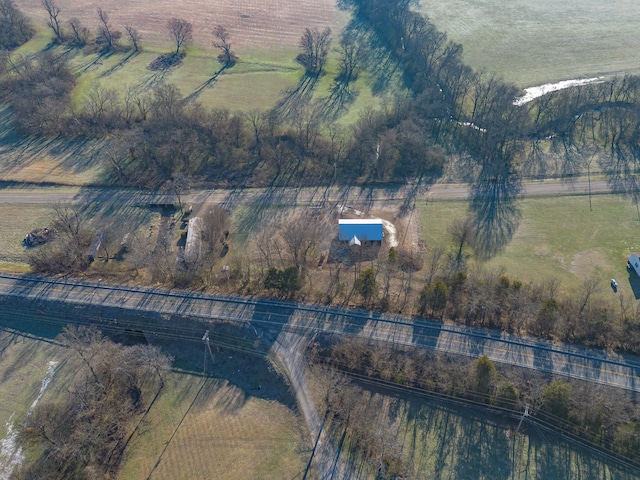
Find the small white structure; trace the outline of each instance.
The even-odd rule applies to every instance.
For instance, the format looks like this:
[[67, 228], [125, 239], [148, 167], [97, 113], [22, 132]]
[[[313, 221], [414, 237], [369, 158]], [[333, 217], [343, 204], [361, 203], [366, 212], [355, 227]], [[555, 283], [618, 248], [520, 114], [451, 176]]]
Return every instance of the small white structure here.
[[184, 251], [184, 259], [188, 261], [194, 261], [198, 259], [200, 255], [201, 239], [202, 221], [202, 217], [194, 217], [189, 220], [188, 225], [187, 234]]
[[636, 273], [636, 274], [640, 276], [640, 253], [635, 253], [635, 252], [630, 254], [628, 261], [628, 265], [627, 265], [629, 269], [633, 269]]

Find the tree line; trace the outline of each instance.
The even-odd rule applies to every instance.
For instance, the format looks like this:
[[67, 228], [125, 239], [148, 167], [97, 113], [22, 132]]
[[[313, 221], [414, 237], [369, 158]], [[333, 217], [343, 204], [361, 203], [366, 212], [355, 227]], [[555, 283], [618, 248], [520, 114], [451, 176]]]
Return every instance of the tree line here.
[[[329, 97], [313, 101], [308, 94], [324, 71], [332, 41], [331, 30], [305, 29], [296, 60], [306, 70], [300, 84], [275, 108], [267, 111], [233, 112], [207, 109], [169, 85], [159, 85], [150, 95], [134, 90], [124, 92], [96, 87], [80, 101], [70, 102], [68, 73], [61, 74], [60, 69], [70, 70], [64, 58], [56, 58], [57, 71], [52, 71], [46, 52], [34, 59], [2, 60], [3, 68], [10, 70], [2, 78], [3, 99], [14, 107], [14, 121], [23, 134], [60, 135], [71, 138], [110, 136], [118, 148], [107, 162], [116, 183], [156, 188], [180, 173], [209, 184], [251, 186], [279, 183], [288, 184], [427, 181], [437, 178], [455, 155], [470, 163], [476, 200], [471, 209], [478, 232], [485, 232], [489, 254], [503, 248], [520, 221], [515, 203], [522, 175], [571, 174], [581, 171], [595, 158], [610, 180], [636, 200], [638, 190], [634, 174], [638, 149], [637, 107], [640, 84], [634, 75], [550, 94], [523, 105], [516, 101], [519, 89], [485, 72], [475, 72], [461, 60], [462, 48], [415, 10], [413, 0], [349, 1], [344, 3], [353, 11], [353, 20], [341, 34], [338, 43], [338, 69]], [[365, 110], [350, 129], [337, 126], [331, 113], [357, 95], [356, 78], [366, 69], [374, 84], [388, 82], [386, 70], [400, 70], [405, 92], [379, 111]], [[55, 0], [43, 0], [54, 42], [92, 44], [98, 49], [117, 49], [123, 33], [113, 26], [106, 11], [98, 8], [99, 28], [93, 36], [73, 18], [63, 22]], [[193, 39], [193, 27], [183, 19], [171, 18], [166, 25], [176, 49], [167, 56], [180, 57]], [[238, 60], [231, 47], [231, 33], [219, 25], [214, 30], [214, 46], [225, 69]], [[39, 68], [43, 78], [57, 79], [45, 92], [23, 79]], [[132, 26], [125, 26], [131, 50], [140, 49], [140, 36]], [[23, 18], [9, 22], [19, 30], [27, 20]], [[11, 0], [3, 2], [19, 13]], [[39, 119], [28, 118], [40, 109]], [[502, 238], [490, 238], [497, 229]], [[42, 107], [49, 101], [55, 108]]]
[[[310, 351], [311, 360], [314, 365], [329, 368], [325, 399], [329, 414], [355, 437], [372, 441], [356, 441], [357, 448], [364, 450], [368, 459], [379, 459], [385, 452], [376, 451], [375, 447], [380, 445], [380, 439], [373, 441], [372, 434], [380, 431], [377, 422], [367, 423], [354, 416], [363, 393], [358, 393], [363, 386], [358, 380], [359, 376], [380, 381], [377, 387], [390, 388], [398, 385], [405, 394], [419, 394], [423, 392], [435, 397], [460, 399], [471, 404], [484, 405], [498, 413], [511, 413], [513, 418], [520, 418], [527, 403], [529, 416], [533, 421], [568, 434], [620, 456], [627, 461], [640, 463], [640, 443], [637, 436], [640, 431], [640, 407], [635, 397], [623, 390], [514, 367], [497, 366], [485, 356], [473, 360], [453, 355], [413, 348], [401, 351], [356, 338], [330, 339], [313, 345]], [[403, 458], [400, 451], [388, 452], [395, 469], [401, 470]], [[343, 374], [353, 375], [351, 383]], [[354, 397], [350, 393], [350, 388], [356, 390]], [[527, 429], [528, 421], [522, 426]]]

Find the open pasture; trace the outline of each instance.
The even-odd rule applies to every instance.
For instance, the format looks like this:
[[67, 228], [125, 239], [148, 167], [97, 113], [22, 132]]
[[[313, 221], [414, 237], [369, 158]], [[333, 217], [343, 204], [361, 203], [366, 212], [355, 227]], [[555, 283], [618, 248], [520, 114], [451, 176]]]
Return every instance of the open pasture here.
[[[522, 217], [517, 231], [503, 252], [485, 263], [488, 268], [501, 269], [510, 277], [527, 282], [539, 282], [552, 278], [559, 279], [562, 289], [576, 290], [583, 281], [593, 276], [601, 279], [602, 292], [612, 292], [607, 286], [611, 278], [617, 278], [619, 287], [618, 292], [628, 298], [638, 298], [635, 274], [627, 272], [626, 263], [629, 253], [640, 250], [640, 224], [636, 209], [630, 201], [616, 195], [598, 195], [592, 197], [593, 210], [589, 211], [589, 200], [587, 196], [528, 198], [521, 201], [519, 205]], [[420, 206], [420, 225], [428, 248], [441, 243], [454, 249], [448, 227], [453, 221], [463, 219], [468, 213], [466, 201], [431, 201]], [[469, 259], [473, 264], [473, 254]]]
[[446, 32], [450, 39], [464, 46], [464, 61], [476, 69], [485, 69], [519, 85], [523, 88], [566, 79], [637, 72], [640, 68], [640, 31], [637, 20], [640, 15], [640, 3], [623, 0], [577, 0], [569, 2], [550, 0], [514, 0], [507, 2], [496, 0], [438, 0], [421, 3], [419, 9], [433, 21], [440, 30]]

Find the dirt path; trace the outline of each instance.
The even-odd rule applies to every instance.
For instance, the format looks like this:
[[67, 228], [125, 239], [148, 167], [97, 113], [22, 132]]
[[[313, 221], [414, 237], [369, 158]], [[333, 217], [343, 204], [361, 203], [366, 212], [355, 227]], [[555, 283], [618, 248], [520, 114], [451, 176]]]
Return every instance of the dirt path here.
[[382, 222], [386, 232], [388, 236], [388, 242], [390, 247], [398, 247], [397, 233], [395, 225], [391, 222], [383, 219]]

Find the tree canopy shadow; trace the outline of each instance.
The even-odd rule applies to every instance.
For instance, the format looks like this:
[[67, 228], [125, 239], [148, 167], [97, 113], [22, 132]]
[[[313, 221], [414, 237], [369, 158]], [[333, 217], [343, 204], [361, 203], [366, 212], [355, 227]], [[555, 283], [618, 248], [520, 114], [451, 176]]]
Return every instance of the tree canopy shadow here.
[[508, 245], [519, 226], [521, 218], [521, 214], [518, 204], [518, 198], [522, 188], [521, 179], [518, 173], [512, 170], [510, 166], [491, 164], [484, 164], [476, 181], [471, 188], [471, 197], [470, 210], [475, 230], [474, 250], [479, 257], [485, 259], [491, 258], [500, 252]]
[[352, 37], [362, 44], [366, 46], [364, 55], [360, 58], [360, 62], [364, 70], [368, 71], [367, 83], [371, 89], [372, 94], [375, 96], [388, 92], [393, 83], [394, 77], [400, 73], [400, 66], [397, 60], [384, 43], [379, 38], [375, 31], [367, 21], [356, 16], [355, 15], [344, 29], [344, 34]]
[[318, 82], [320, 76], [315, 74], [312, 75], [305, 73], [300, 79], [296, 86], [285, 90], [283, 98], [278, 102], [274, 108], [275, 112], [285, 118], [290, 118], [298, 112], [312, 100], [314, 90]]
[[79, 75], [86, 73], [95, 67], [101, 65], [103, 61], [113, 56], [116, 52], [112, 50], [102, 50], [96, 54], [96, 58], [85, 65], [79, 68], [76, 73]]
[[120, 70], [133, 58], [139, 55], [139, 51], [132, 50], [125, 56], [115, 65], [100, 74], [99, 77], [102, 78], [106, 77]]
[[101, 157], [105, 142], [87, 137], [78, 137], [73, 139], [50, 136], [25, 136], [18, 133], [13, 126], [12, 113], [8, 107], [0, 108], [0, 173], [10, 178], [12, 173], [15, 173], [40, 161], [45, 157], [50, 157], [53, 162], [57, 162], [66, 170], [77, 175], [95, 168], [97, 160]]
[[184, 103], [187, 104], [192, 101], [198, 98], [202, 91], [207, 88], [211, 87], [216, 81], [219, 75], [221, 75], [228, 67], [227, 65], [223, 65], [219, 70], [215, 72], [213, 76], [204, 82], [200, 85], [190, 94], [184, 99]]

